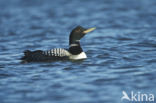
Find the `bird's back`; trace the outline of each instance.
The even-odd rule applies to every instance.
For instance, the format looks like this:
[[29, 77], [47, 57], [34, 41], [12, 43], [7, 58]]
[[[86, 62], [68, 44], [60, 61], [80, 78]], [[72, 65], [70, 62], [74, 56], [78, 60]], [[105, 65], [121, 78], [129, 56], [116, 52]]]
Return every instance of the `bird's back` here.
[[55, 48], [50, 50], [44, 51], [38, 50], [34, 51], [30, 51], [28, 50], [24, 51], [24, 56], [20, 59], [23, 60], [25, 62], [30, 62], [35, 61], [33, 62], [38, 61], [46, 61], [57, 60], [55, 59], [59, 60], [58, 59], [62, 60], [63, 59], [67, 59], [69, 57], [70, 53], [69, 54], [68, 50], [61, 48]]

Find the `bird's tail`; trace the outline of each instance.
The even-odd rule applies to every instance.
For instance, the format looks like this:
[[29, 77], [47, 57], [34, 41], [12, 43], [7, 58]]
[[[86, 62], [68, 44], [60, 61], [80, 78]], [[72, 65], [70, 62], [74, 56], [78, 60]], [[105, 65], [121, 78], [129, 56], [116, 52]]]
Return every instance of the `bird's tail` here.
[[33, 51], [27, 50], [24, 51], [24, 56], [20, 59], [24, 62], [27, 61], [30, 56], [31, 56], [32, 52]]
[[25, 63], [33, 61], [41, 61], [45, 59], [45, 58], [42, 53], [44, 51], [38, 50], [34, 51], [26, 50], [24, 51], [24, 55], [21, 59], [23, 64], [23, 61]]

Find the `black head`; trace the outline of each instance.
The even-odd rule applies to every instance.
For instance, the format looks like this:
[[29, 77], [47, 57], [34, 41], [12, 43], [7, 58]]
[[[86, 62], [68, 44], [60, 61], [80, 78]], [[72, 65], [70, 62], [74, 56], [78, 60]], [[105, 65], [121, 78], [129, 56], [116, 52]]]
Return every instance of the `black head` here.
[[69, 44], [70, 44], [69, 51], [70, 53], [76, 55], [82, 52], [83, 51], [80, 45], [80, 42], [79, 42], [81, 38], [85, 36], [85, 34], [87, 34], [89, 32], [93, 31], [95, 28], [86, 29], [81, 26], [77, 26], [77, 27], [73, 29], [70, 35]]
[[86, 29], [81, 26], [76, 26], [78, 27], [74, 28], [70, 34], [70, 44], [78, 41], [83, 37], [84, 37], [85, 33], [82, 32], [86, 30]]
[[93, 31], [95, 28], [86, 29], [81, 26], [76, 26], [78, 27], [74, 28], [70, 34], [70, 42], [68, 43], [73, 44], [80, 41], [80, 39], [84, 37], [86, 33], [87, 34], [89, 32]]

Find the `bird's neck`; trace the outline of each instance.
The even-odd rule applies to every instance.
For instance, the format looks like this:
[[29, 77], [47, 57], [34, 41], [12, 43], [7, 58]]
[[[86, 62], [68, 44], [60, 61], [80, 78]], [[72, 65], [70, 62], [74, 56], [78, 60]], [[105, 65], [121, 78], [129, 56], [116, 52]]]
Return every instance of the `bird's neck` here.
[[74, 42], [70, 42], [69, 44], [70, 48], [69, 46], [69, 52], [74, 55], [81, 54], [79, 53], [83, 52], [82, 47], [81, 49], [80, 41], [72, 41]]

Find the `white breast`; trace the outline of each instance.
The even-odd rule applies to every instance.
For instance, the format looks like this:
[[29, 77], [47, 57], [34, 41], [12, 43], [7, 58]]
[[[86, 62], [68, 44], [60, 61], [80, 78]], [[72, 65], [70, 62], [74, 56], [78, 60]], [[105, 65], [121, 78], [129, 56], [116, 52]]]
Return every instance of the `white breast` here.
[[87, 57], [85, 53], [86, 52], [83, 52], [77, 55], [71, 55], [70, 54], [69, 59], [75, 60], [86, 59]]

